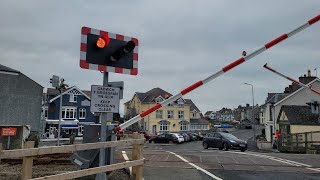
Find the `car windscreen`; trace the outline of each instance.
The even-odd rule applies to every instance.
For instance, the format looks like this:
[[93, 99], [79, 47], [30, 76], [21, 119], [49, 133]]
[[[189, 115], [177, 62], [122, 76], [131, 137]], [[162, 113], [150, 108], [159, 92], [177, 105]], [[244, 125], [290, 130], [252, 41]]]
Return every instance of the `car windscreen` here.
[[227, 139], [234, 140], [238, 140], [238, 138], [231, 134], [225, 133], [221, 133], [222, 136]]

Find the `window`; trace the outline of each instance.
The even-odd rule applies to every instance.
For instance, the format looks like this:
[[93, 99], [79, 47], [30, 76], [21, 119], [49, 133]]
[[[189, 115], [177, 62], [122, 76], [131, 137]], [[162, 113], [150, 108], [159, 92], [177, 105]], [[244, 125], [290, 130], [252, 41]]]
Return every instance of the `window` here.
[[201, 130], [201, 125], [199, 124], [197, 124], [196, 128], [197, 130]]
[[192, 117], [196, 117], [196, 113], [194, 111], [192, 114]]
[[156, 101], [154, 102], [159, 103], [163, 101], [163, 98], [160, 96], [154, 100]]
[[185, 106], [182, 104], [178, 104], [179, 109], [180, 108], [183, 108]]
[[86, 117], [86, 109], [84, 108], [80, 108], [79, 111], [79, 119], [85, 119]]
[[161, 110], [157, 110], [156, 113], [156, 118], [158, 118], [162, 119], [163, 117], [163, 111]]
[[161, 125], [160, 123], [160, 131], [168, 131], [168, 124], [166, 124], [162, 123]]
[[46, 107], [42, 109], [42, 114], [44, 118], [47, 118], [48, 116], [48, 108]]
[[174, 105], [170, 103], [166, 106], [171, 107]]
[[76, 117], [76, 108], [64, 108], [63, 106], [62, 111], [62, 118], [67, 119], [75, 119]]
[[208, 129], [208, 125], [202, 125], [202, 130], [207, 130]]
[[178, 111], [178, 118], [180, 119], [184, 119], [184, 111]]
[[195, 125], [190, 125], [190, 130], [195, 130]]
[[77, 102], [77, 96], [76, 96], [72, 94], [70, 94], [69, 102]]
[[169, 119], [173, 119], [174, 118], [174, 114], [173, 110], [168, 110], [167, 113], [167, 118]]
[[188, 129], [188, 124], [187, 124], [183, 123], [185, 124], [180, 124], [180, 130], [183, 131], [187, 131]]

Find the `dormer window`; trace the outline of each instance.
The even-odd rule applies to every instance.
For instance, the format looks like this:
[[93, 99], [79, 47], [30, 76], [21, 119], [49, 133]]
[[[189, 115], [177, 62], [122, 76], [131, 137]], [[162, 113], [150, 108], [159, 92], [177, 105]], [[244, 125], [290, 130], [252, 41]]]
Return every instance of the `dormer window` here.
[[69, 102], [77, 102], [77, 96], [73, 94], [70, 94], [70, 97]]
[[164, 99], [160, 96], [156, 98], [155, 101], [157, 103], [159, 103], [163, 101]]

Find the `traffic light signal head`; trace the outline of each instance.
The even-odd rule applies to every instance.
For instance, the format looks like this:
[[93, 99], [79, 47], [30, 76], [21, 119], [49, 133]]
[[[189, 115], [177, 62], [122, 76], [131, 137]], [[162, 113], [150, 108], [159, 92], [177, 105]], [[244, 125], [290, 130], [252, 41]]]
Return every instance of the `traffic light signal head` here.
[[121, 35], [98, 30], [86, 27], [83, 27], [82, 30], [81, 40], [80, 59], [80, 67], [86, 69], [92, 69], [100, 71], [120, 73], [133, 75], [137, 75], [138, 69], [138, 40], [134, 38], [128, 37]]
[[58, 88], [59, 86], [59, 76], [57, 76], [53, 75], [51, 79], [50, 77], [50, 82], [52, 85], [52, 87], [54, 87]]

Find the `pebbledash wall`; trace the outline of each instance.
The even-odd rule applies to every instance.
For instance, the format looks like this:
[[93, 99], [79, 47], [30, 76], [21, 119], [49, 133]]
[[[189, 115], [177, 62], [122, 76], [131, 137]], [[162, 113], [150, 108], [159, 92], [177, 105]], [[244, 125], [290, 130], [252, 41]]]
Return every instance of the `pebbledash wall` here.
[[40, 125], [41, 111], [42, 99], [43, 87], [37, 83], [20, 72], [0, 65], [0, 79], [0, 125], [31, 125], [31, 131], [40, 131]]

